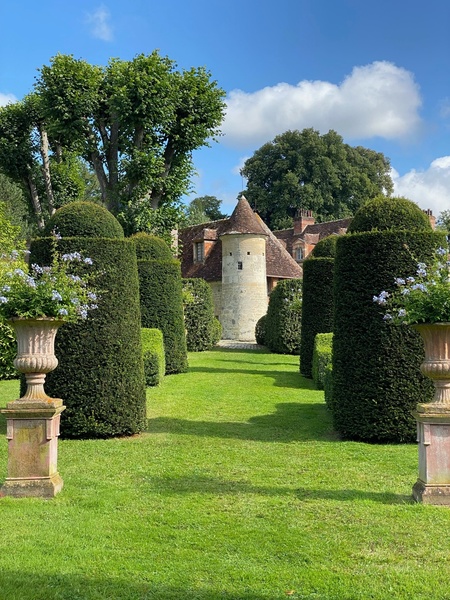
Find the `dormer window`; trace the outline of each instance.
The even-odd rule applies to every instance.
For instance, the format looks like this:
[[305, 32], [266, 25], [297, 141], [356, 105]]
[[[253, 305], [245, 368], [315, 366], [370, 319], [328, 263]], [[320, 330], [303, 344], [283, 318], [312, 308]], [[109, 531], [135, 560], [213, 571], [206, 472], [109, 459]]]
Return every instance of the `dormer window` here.
[[203, 262], [204, 260], [204, 242], [195, 242], [194, 245], [194, 262]]
[[304, 259], [303, 248], [299, 246], [294, 249], [294, 259], [298, 262], [300, 262]]

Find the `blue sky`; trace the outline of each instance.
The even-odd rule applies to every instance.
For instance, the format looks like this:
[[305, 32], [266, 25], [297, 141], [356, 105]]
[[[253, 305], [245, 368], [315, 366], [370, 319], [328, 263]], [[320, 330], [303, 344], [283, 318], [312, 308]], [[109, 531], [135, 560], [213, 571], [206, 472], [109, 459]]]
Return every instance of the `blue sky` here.
[[84, 0], [65, 3], [54, 0], [24, 0], [20, 3], [4, 2], [0, 8], [1, 29], [0, 44], [0, 104], [22, 97], [31, 90], [38, 69], [57, 53], [72, 54], [93, 64], [106, 64], [109, 58], [131, 59], [138, 53], [148, 54], [155, 49], [175, 60], [180, 68], [205, 66], [227, 93], [227, 113], [220, 142], [196, 152], [194, 158], [197, 174], [193, 180], [194, 190], [191, 198], [207, 194], [223, 199], [223, 212], [231, 212], [245, 183], [239, 174], [239, 166], [261, 145], [287, 130], [314, 127], [322, 133], [334, 128], [350, 145], [361, 145], [384, 153], [391, 160], [396, 194], [408, 197], [437, 214], [450, 208], [450, 5], [449, 0], [429, 0], [426, 4], [417, 0], [379, 0], [375, 2], [360, 0], [233, 0], [218, 2], [211, 0], [173, 0], [169, 2], [138, 0], [97, 2]]

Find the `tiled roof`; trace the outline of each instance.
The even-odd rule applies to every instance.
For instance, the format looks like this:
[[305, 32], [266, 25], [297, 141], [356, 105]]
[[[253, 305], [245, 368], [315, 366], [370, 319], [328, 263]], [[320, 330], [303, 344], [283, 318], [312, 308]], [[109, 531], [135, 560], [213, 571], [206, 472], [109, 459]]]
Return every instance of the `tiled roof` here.
[[[182, 255], [181, 260], [182, 276], [186, 278], [195, 277], [201, 277], [208, 281], [222, 281], [222, 244], [219, 238], [223, 235], [235, 233], [266, 235], [266, 261], [267, 277], [282, 278], [298, 278], [302, 276], [302, 269], [296, 262], [262, 220], [260, 216], [253, 212], [245, 197], [241, 197], [231, 217], [227, 219], [205, 223], [182, 229], [179, 233], [179, 241], [182, 247]], [[218, 240], [214, 242], [210, 251], [204, 262], [194, 262], [193, 251], [193, 245], [196, 241], [212, 239], [216, 236], [211, 234], [211, 230], [216, 230]]]
[[303, 232], [294, 235], [294, 228], [286, 229], [273, 232], [275, 236], [285, 244], [286, 244], [286, 249], [291, 255], [293, 251], [293, 244], [300, 239], [310, 243], [314, 243], [332, 234], [340, 234], [346, 231], [352, 219], [349, 218], [332, 221], [307, 225]]

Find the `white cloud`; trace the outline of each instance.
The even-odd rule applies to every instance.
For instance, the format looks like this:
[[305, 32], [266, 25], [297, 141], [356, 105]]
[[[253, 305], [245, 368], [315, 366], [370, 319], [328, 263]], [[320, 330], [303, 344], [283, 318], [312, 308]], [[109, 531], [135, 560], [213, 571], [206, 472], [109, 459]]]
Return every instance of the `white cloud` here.
[[426, 209], [430, 208], [435, 216], [438, 217], [440, 212], [446, 210], [450, 210], [450, 155], [435, 159], [426, 171], [421, 171], [412, 170], [401, 177], [394, 169], [391, 174], [394, 182], [394, 195], [406, 197], [416, 202], [421, 208]]
[[251, 156], [244, 156], [239, 159], [239, 163], [233, 167], [231, 172], [232, 172], [233, 175], [239, 175], [240, 177], [240, 172], [242, 168], [243, 168], [245, 163], [250, 157]]
[[388, 62], [383, 61], [356, 68], [340, 85], [322, 81], [302, 81], [295, 85], [282, 83], [250, 93], [239, 90], [232, 90], [227, 97], [227, 112], [223, 128], [225, 134], [224, 143], [238, 147], [262, 144], [289, 129], [302, 129], [312, 127], [324, 133], [330, 129], [334, 129], [345, 138], [362, 139], [378, 136], [388, 139], [406, 138], [415, 134], [420, 126], [419, 110], [421, 103], [419, 89], [411, 73]]
[[4, 106], [11, 103], [16, 103], [17, 99], [13, 94], [7, 93], [9, 94], [0, 93], [0, 106]]
[[108, 9], [103, 5], [102, 5], [92, 13], [88, 13], [86, 20], [90, 27], [91, 33], [94, 37], [104, 41], [112, 41], [113, 37], [113, 29], [111, 23], [111, 15]]

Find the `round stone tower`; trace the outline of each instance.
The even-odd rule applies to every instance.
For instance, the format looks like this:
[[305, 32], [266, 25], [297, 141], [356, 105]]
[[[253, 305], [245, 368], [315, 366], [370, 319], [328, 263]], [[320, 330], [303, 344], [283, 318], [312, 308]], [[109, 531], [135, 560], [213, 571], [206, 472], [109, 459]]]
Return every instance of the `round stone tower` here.
[[246, 199], [242, 196], [231, 216], [227, 230], [220, 237], [222, 244], [222, 308], [220, 318], [223, 330], [222, 338], [244, 341], [255, 341], [255, 326], [260, 317], [267, 313], [266, 241], [267, 234], [258, 215], [254, 213]]

